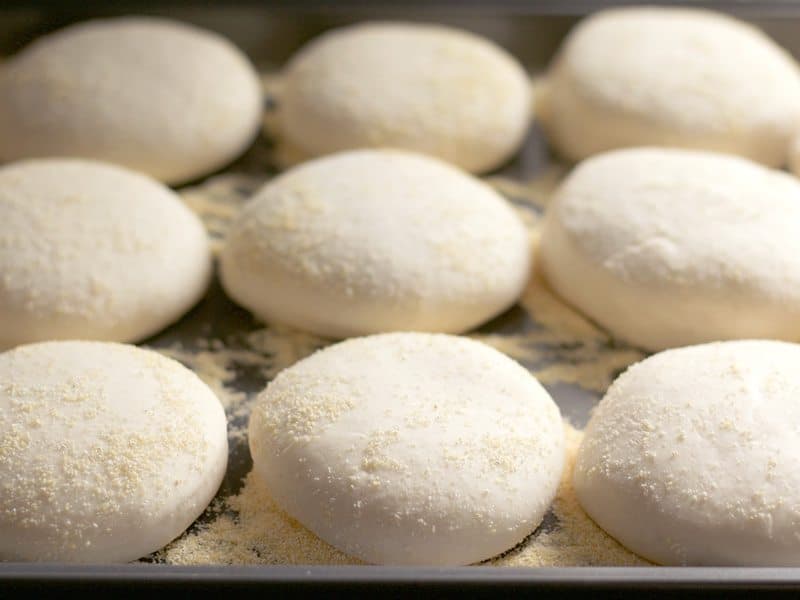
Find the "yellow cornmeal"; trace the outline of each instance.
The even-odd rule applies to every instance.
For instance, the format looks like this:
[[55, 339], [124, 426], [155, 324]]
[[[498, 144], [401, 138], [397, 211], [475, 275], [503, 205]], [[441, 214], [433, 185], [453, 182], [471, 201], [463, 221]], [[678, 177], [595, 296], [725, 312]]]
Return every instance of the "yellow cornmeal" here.
[[[217, 519], [196, 533], [184, 536], [167, 547], [158, 557], [168, 563], [182, 565], [205, 564], [275, 564], [363, 564], [322, 541], [275, 505], [259, 478], [252, 471], [239, 494], [227, 499]], [[507, 554], [484, 564], [495, 566], [633, 566], [650, 564], [624, 548], [601, 530], [580, 508], [572, 484], [572, 470], [582, 433], [566, 423], [566, 455], [565, 468], [552, 511], [558, 523], [553, 530], [536, 534]]]
[[[157, 560], [172, 564], [190, 565], [207, 564], [360, 564], [315, 536], [276, 506], [258, 477], [251, 471], [238, 494], [217, 501], [209, 511], [207, 522], [175, 541], [156, 555]], [[607, 335], [562, 302], [548, 288], [537, 273], [519, 303], [526, 314], [517, 328], [507, 333], [475, 333], [470, 336], [496, 348], [527, 366], [544, 385], [567, 384], [581, 387], [599, 398], [617, 373], [645, 356], [633, 348], [613, 345]], [[196, 350], [178, 346], [159, 350], [189, 365], [219, 395], [228, 413], [232, 438], [245, 442], [247, 417], [254, 397], [232, 388], [237, 365], [255, 369], [265, 380], [331, 341], [296, 331], [272, 327], [246, 333], [243, 344], [231, 349], [221, 340], [198, 340]], [[551, 522], [504, 555], [482, 564], [501, 566], [598, 566], [643, 565], [647, 562], [626, 550], [592, 522], [580, 507], [572, 486], [572, 469], [582, 433], [565, 422], [567, 445], [565, 469], [551, 515], [545, 522]], [[248, 175], [223, 175], [182, 193], [185, 200], [206, 223], [218, 249], [230, 221], [265, 178]], [[531, 232], [532, 244], [536, 245], [541, 215], [549, 195], [564, 171], [553, 167], [534, 180], [522, 183], [494, 176], [486, 180], [513, 201]]]

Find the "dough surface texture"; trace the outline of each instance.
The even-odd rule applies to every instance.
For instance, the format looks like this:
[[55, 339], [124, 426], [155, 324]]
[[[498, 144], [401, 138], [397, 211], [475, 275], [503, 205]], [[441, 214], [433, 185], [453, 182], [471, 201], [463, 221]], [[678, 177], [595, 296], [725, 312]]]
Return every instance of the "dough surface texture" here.
[[30, 344], [0, 354], [0, 560], [99, 563], [131, 561], [153, 552], [179, 535], [201, 514], [216, 493], [226, 469], [228, 451], [225, 414], [218, 399], [198, 377], [177, 362], [147, 350], [115, 343], [70, 341]]
[[484, 183], [437, 159], [400, 151], [362, 149], [317, 159], [288, 171], [259, 190], [231, 228], [221, 255], [221, 278], [228, 295], [266, 321], [283, 323], [327, 337], [345, 337], [396, 330], [462, 332], [481, 324], [510, 307], [525, 288], [531, 265], [529, 236], [519, 217], [504, 199]]
[[652, 561], [667, 565], [727, 565], [775, 567], [800, 565], [800, 403], [800, 345], [773, 341], [733, 341], [673, 349], [653, 356], [629, 368], [613, 384], [591, 417], [577, 459], [574, 475], [575, 490], [584, 509], [604, 529], [631, 550]]
[[0, 66], [0, 161], [56, 156], [71, 156], [115, 163], [147, 174], [166, 183], [177, 184], [204, 175], [224, 166], [245, 150], [259, 130], [262, 111], [262, 95], [257, 74], [245, 55], [227, 40], [209, 31], [166, 19], [143, 17], [129, 17], [88, 21], [71, 26], [38, 39]]
[[568, 37], [552, 65], [540, 114], [549, 138], [561, 155], [575, 161], [615, 148], [652, 145], [711, 150], [740, 155], [769, 166], [785, 165], [788, 144], [800, 118], [800, 73], [792, 56], [758, 29], [725, 15], [704, 10], [662, 7], [638, 7], [601, 11], [583, 21]]
[[435, 25], [398, 23], [368, 23], [333, 30], [308, 43], [290, 61], [285, 72], [284, 88], [280, 101], [282, 133], [297, 147], [311, 156], [364, 147], [396, 147], [432, 155], [472, 172], [485, 172], [505, 162], [522, 144], [530, 121], [532, 98], [529, 79], [521, 66], [513, 57], [491, 41], [465, 31]]
[[211, 274], [211, 256], [208, 237], [201, 222], [172, 191], [148, 177], [113, 165], [74, 159], [38, 159], [0, 166], [0, 349], [35, 341], [58, 339], [92, 339], [123, 342], [142, 340], [175, 321], [193, 306], [204, 293]]
[[564, 460], [564, 430], [557, 405], [531, 374], [510, 358], [474, 340], [439, 334], [399, 333], [352, 339], [327, 348], [283, 371], [262, 393], [250, 419], [249, 440], [255, 468], [279, 505], [322, 539], [353, 556], [374, 564], [456, 565], [484, 560], [514, 546], [538, 526], [556, 492]]
[[791, 341], [800, 339], [800, 183], [793, 177], [734, 156], [703, 152], [654, 148], [613, 151], [582, 162], [565, 180], [548, 208], [538, 257], [550, 286], [562, 297], [619, 338], [649, 350], [727, 339], [769, 338]]

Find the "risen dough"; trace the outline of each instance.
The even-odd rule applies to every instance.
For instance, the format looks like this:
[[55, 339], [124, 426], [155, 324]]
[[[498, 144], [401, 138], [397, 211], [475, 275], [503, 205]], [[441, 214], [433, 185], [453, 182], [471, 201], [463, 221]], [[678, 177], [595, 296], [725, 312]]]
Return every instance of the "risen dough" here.
[[637, 554], [666, 565], [800, 566], [800, 345], [765, 341], [736, 341], [683, 348], [663, 352], [633, 366], [615, 381], [591, 418], [578, 454], [574, 475], [575, 488], [582, 506], [599, 525]]
[[800, 183], [793, 177], [733, 156], [683, 150], [633, 149], [606, 153], [581, 163], [560, 187], [547, 213], [541, 241], [541, 264], [546, 278], [558, 294], [619, 337], [649, 350], [715, 340], [751, 338], [800, 339]]
[[128, 562], [158, 549], [183, 532], [211, 501], [224, 475], [227, 462], [226, 418], [217, 397], [193, 373], [174, 361], [150, 351], [124, 345], [94, 342], [50, 342], [23, 346], [0, 355], [0, 560], [39, 560], [63, 562]]
[[724, 15], [702, 10], [680, 8], [648, 7], [605, 10], [587, 18], [570, 34], [551, 69], [541, 115], [550, 139], [561, 153], [575, 161], [603, 151], [620, 147], [653, 145], [705, 149], [741, 155], [773, 167], [785, 164], [787, 144], [800, 119], [800, 75], [792, 57], [756, 28]]
[[504, 199], [483, 183], [436, 159], [399, 151], [365, 150], [342, 153], [312, 161], [289, 171], [261, 189], [233, 225], [220, 258], [223, 287], [233, 299], [267, 321], [278, 321], [326, 336], [341, 337], [395, 330], [463, 332], [509, 308], [524, 288], [530, 269], [529, 237], [521, 221]]
[[246, 148], [259, 129], [261, 113], [261, 92], [257, 75], [246, 57], [228, 41], [211, 32], [166, 19], [131, 17], [88, 21], [61, 30], [35, 41], [0, 67], [0, 161], [34, 157], [71, 156], [104, 160], [139, 170], [165, 182], [177, 183], [211, 172], [232, 160]]
[[46, 159], [21, 162], [0, 167], [0, 348], [47, 339], [89, 339], [128, 341], [143, 339], [181, 317], [204, 293], [211, 271], [211, 257], [207, 235], [201, 222], [172, 191], [147, 177], [116, 166], [74, 159]]
[[263, 392], [249, 422], [250, 447], [255, 467], [279, 505], [326, 541], [361, 560], [382, 564], [457, 565], [484, 560], [514, 546], [538, 526], [556, 491], [564, 459], [563, 427], [557, 406], [536, 380], [521, 366], [495, 350], [473, 340], [443, 335], [400, 333], [353, 339], [327, 348], [283, 371]]
[[316, 39], [299, 51], [287, 65], [280, 103], [282, 132], [291, 143], [313, 156], [362, 147], [397, 147], [433, 155], [473, 172], [483, 172], [499, 165], [509, 158], [520, 146], [527, 130], [531, 111], [530, 81], [515, 59], [490, 41], [467, 32], [436, 25], [400, 23], [367, 23], [334, 30]]

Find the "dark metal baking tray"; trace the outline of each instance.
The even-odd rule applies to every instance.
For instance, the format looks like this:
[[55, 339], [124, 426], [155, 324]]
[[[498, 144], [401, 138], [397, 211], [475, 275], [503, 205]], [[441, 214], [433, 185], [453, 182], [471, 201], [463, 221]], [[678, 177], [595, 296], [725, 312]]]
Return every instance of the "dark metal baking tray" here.
[[[427, 568], [262, 566], [258, 567], [183, 567], [155, 564], [82, 566], [76, 565], [0, 563], [0, 598], [10, 591], [49, 594], [71, 590], [120, 594], [158, 590], [199, 594], [214, 594], [268, 589], [282, 594], [347, 593], [366, 590], [399, 593], [468, 594], [472, 597], [500, 594], [512, 590], [545, 595], [579, 590], [600, 597], [660, 592], [678, 597], [716, 593], [727, 596], [754, 592], [800, 592], [800, 569], [618, 567], [526, 568], [471, 567], [440, 569]], [[599, 7], [634, 3], [581, 0], [509, 0], [490, 3], [440, 1], [393, 3], [350, 0], [338, 3], [246, 1], [223, 3], [176, 1], [153, 4], [138, 1], [39, 2], [6, 1], [0, 5], [0, 56], [11, 53], [38, 35], [72, 22], [88, 18], [126, 14], [156, 14], [184, 20], [222, 33], [242, 47], [261, 68], [276, 69], [305, 41], [328, 28], [368, 19], [395, 19], [439, 22], [468, 29], [492, 38], [514, 53], [533, 74], [543, 70], [565, 34], [579, 17]], [[216, 281], [203, 301], [181, 321], [145, 344], [158, 347], [209, 336], [226, 338], [264, 326], [228, 300]], [[734, 1], [670, 3], [717, 8], [744, 17], [763, 28], [797, 56], [800, 52], [800, 4], [792, 0], [774, 1]], [[496, 173], [514, 179], [530, 179], [554, 161], [540, 132], [534, 127], [521, 153]], [[584, 425], [600, 394], [566, 384], [549, 387], [564, 414], [579, 426]], [[264, 162], [270, 141], [262, 137], [248, 153], [224, 171], [270, 175], [278, 169]], [[252, 463], [245, 444], [232, 444], [229, 469], [220, 494], [235, 492]], [[484, 333], [502, 332], [530, 326], [519, 309], [512, 309], [481, 328]], [[236, 382], [242, 391], [255, 394], [265, 382], [245, 373]]]

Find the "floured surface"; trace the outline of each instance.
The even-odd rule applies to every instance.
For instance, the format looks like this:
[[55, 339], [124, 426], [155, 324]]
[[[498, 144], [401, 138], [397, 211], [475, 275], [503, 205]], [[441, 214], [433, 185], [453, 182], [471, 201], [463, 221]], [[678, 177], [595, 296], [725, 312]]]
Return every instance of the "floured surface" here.
[[[280, 510], [272, 501], [267, 490], [252, 472], [246, 445], [246, 427], [251, 404], [256, 395], [277, 372], [331, 342], [299, 331], [271, 328], [255, 321], [247, 312], [233, 305], [215, 284], [205, 301], [185, 320], [150, 343], [164, 353], [187, 364], [220, 395], [228, 413], [231, 456], [228, 475], [215, 504], [188, 533], [149, 559], [160, 563], [189, 565], [214, 564], [358, 564], [355, 560], [327, 545]], [[613, 343], [606, 334], [560, 301], [535, 275], [518, 305], [470, 335], [498, 349], [527, 366], [553, 395], [567, 421], [567, 465], [557, 496], [541, 527], [519, 546], [485, 564], [503, 566], [536, 566], [633, 565], [648, 563], [628, 552], [596, 526], [579, 507], [571, 485], [571, 471], [581, 432], [591, 410], [616, 374], [645, 356], [640, 351]], [[183, 199], [202, 217], [215, 241], [223, 239], [227, 224], [253, 191], [269, 177], [256, 169], [256, 158], [273, 153], [264, 143], [257, 145], [231, 172], [208, 180], [205, 184], [182, 190]], [[538, 237], [538, 224], [549, 194], [566, 171], [560, 167], [550, 167], [526, 181], [493, 175], [486, 180], [515, 203], [534, 240]]]

